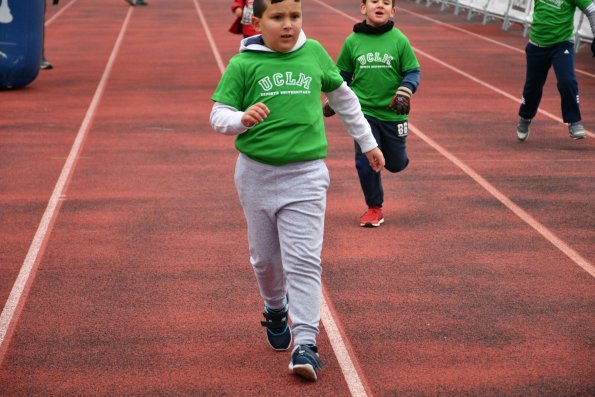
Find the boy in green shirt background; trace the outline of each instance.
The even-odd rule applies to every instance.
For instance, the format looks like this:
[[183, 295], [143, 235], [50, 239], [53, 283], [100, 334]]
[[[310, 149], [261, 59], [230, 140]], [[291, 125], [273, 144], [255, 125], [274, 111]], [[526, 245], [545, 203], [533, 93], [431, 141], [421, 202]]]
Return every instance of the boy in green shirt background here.
[[[385, 169], [394, 173], [404, 170], [410, 162], [406, 152], [406, 140], [408, 133], [408, 117], [411, 97], [419, 85], [420, 66], [408, 39], [399, 29], [395, 28], [392, 19], [396, 13], [395, 0], [361, 0], [360, 12], [365, 17], [364, 21], [355, 25], [352, 33], [346, 39], [336, 63], [344, 79], [357, 96], [361, 104], [362, 110], [371, 127], [374, 136], [386, 159]], [[366, 204], [368, 208], [360, 218], [360, 227], [376, 227], [385, 221], [382, 210], [384, 198], [381, 175], [373, 171], [362, 152], [361, 147], [355, 142], [355, 163]], [[325, 103], [324, 112], [326, 117], [334, 115], [332, 107]]]
[[302, 9], [300, 0], [254, 0], [252, 26], [262, 34], [243, 39], [239, 53], [231, 59], [212, 97], [214, 103], [210, 119], [211, 126], [218, 132], [236, 136], [235, 145], [239, 153], [234, 180], [247, 223], [250, 258], [264, 304], [264, 320], [268, 342], [274, 350], [284, 351], [294, 344], [288, 369], [294, 374], [315, 381], [321, 366], [316, 341], [319, 330], [321, 295], [321, 254], [324, 230], [324, 219], [329, 176], [324, 160], [327, 154], [327, 144], [321, 107], [321, 92], [325, 92], [330, 102], [344, 121], [349, 133], [359, 144], [373, 172], [380, 172], [384, 164], [384, 158], [363, 115], [356, 96], [343, 81], [330, 56], [318, 42], [307, 38], [302, 30]]
[[[536, 0], [535, 2], [529, 42], [525, 48], [526, 58], [526, 77], [519, 112], [520, 119], [516, 129], [517, 139], [522, 143], [529, 137], [529, 126], [536, 114], [542, 97], [544, 87], [549, 69], [553, 66], [557, 80], [557, 86], [561, 99], [561, 106], [563, 121], [568, 124], [568, 130], [570, 137], [576, 140], [585, 138], [586, 134], [582, 124], [579, 103], [578, 83], [576, 77], [574, 63], [574, 15], [577, 7], [583, 11], [588, 17], [592, 30], [595, 36], [595, 3], [591, 0]], [[595, 57], [595, 40], [590, 47]]]

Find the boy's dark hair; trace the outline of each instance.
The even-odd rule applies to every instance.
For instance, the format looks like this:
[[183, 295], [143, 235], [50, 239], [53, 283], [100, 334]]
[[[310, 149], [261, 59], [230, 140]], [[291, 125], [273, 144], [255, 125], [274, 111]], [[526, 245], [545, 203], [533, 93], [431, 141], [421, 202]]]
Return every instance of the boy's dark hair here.
[[[392, 5], [394, 8], [396, 0], [392, 0]], [[365, 4], [367, 0], [362, 0], [362, 4]]]
[[[273, 4], [281, 2], [285, 0], [254, 0], [253, 5], [253, 15], [258, 18], [262, 18], [263, 15], [265, 11], [269, 4]], [[295, 2], [300, 2], [300, 0], [295, 0]]]

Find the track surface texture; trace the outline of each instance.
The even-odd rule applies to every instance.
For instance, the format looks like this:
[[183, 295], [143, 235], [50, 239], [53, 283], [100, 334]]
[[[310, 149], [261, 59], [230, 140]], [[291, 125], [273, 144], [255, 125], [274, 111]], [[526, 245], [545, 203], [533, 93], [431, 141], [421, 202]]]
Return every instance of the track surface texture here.
[[[583, 120], [590, 136], [573, 142], [562, 122], [554, 75], [552, 71], [528, 142], [518, 143], [514, 133], [524, 76], [524, 39], [520, 26], [504, 31], [496, 20], [483, 25], [480, 20], [411, 1], [399, 1], [395, 23], [409, 38], [422, 65], [421, 86], [413, 98], [408, 149], [412, 164], [400, 174], [384, 173], [386, 222], [379, 228], [361, 229], [357, 220], [365, 208], [353, 161], [353, 143], [338, 118], [326, 119], [329, 142], [328, 166], [331, 176], [323, 255], [326, 321], [321, 325], [319, 346], [325, 366], [317, 383], [308, 383], [288, 373], [289, 354], [273, 352], [266, 343], [260, 321], [262, 305], [249, 261], [245, 222], [232, 180], [237, 155], [231, 138], [217, 134], [209, 127], [210, 99], [226, 62], [238, 51], [240, 37], [226, 32], [233, 19], [227, 1], [149, 0], [149, 6], [132, 8], [121, 0], [62, 0], [58, 6], [49, 5], [46, 20], [46, 56], [56, 66], [22, 89], [0, 91], [0, 301], [4, 307], [0, 351], [0, 396], [595, 396], [595, 111], [595, 60], [586, 46], [576, 56]], [[303, 0], [305, 34], [321, 42], [334, 59], [359, 16], [358, 1]]]

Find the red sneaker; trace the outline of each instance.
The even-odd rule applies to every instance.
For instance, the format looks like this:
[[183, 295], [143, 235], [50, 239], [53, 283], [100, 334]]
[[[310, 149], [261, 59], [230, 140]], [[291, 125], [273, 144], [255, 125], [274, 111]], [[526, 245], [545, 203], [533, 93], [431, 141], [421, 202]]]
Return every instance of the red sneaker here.
[[377, 227], [381, 225], [384, 221], [382, 210], [380, 207], [373, 206], [368, 209], [360, 218], [360, 226], [365, 227]]

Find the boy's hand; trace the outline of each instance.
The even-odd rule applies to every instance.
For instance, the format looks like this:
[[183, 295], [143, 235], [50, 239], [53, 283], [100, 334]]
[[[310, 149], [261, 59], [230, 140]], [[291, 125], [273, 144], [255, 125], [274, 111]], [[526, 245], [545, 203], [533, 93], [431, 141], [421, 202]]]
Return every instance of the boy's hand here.
[[242, 121], [243, 125], [247, 127], [252, 127], [257, 124], [265, 120], [270, 112], [267, 106], [263, 102], [259, 102], [249, 107], [246, 111], [245, 111], [241, 121]]
[[370, 164], [370, 165], [375, 172], [380, 172], [384, 166], [385, 164], [385, 160], [383, 154], [380, 149], [377, 147], [365, 153], [365, 154]]
[[335, 111], [332, 109], [327, 99], [324, 104], [323, 107], [323, 113], [324, 117], [332, 117], [334, 114], [335, 116]]
[[410, 108], [410, 98], [413, 92], [409, 88], [402, 86], [398, 88], [398, 89], [389, 106], [389, 108], [393, 110], [396, 114], [401, 115], [405, 115], [409, 114]]
[[237, 17], [241, 17], [243, 13], [243, 9], [239, 7], [236, 7], [234, 11], [234, 15]]

